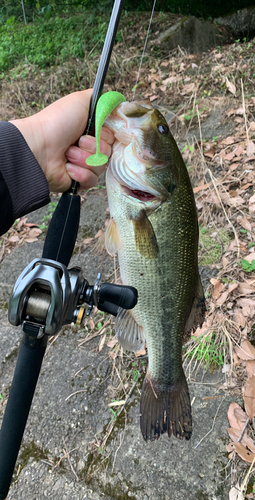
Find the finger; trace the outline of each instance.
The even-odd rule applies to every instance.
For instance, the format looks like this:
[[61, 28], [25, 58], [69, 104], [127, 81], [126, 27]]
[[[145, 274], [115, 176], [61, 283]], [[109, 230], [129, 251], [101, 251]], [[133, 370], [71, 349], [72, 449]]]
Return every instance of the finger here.
[[[78, 146], [83, 150], [89, 151], [91, 153], [95, 153], [96, 151], [96, 138], [91, 136], [82, 136], [79, 141]], [[100, 141], [100, 151], [108, 156], [110, 156], [111, 152], [111, 147], [109, 143], [105, 140], [101, 138]], [[108, 138], [110, 141], [109, 137]]]
[[87, 169], [85, 169], [71, 163], [67, 163], [66, 166], [67, 171], [71, 178], [76, 181], [80, 183], [80, 189], [88, 189], [96, 185], [98, 181], [98, 177], [99, 173], [95, 173], [94, 171]]
[[[105, 127], [102, 127], [100, 134], [100, 140], [102, 140], [106, 142], [110, 145], [112, 145], [115, 139], [115, 137], [112, 131]], [[89, 135], [85, 135], [79, 138], [79, 146], [85, 149], [87, 149], [86, 143], [87, 145], [87, 139], [92, 138], [93, 138], [94, 142], [96, 142], [96, 141], [95, 137]]]
[[105, 141], [110, 145], [112, 145], [115, 139], [114, 133], [112, 131], [105, 127], [102, 127], [100, 135], [100, 139], [103, 139]]
[[71, 147], [70, 147], [66, 154], [66, 157], [67, 161], [74, 165], [76, 165], [81, 168], [85, 170], [86, 169], [90, 170], [99, 175], [104, 172], [106, 165], [106, 163], [103, 165], [95, 167], [89, 166], [86, 164], [86, 160], [90, 155], [91, 157], [91, 153], [87, 151], [84, 151], [79, 148], [73, 146]]

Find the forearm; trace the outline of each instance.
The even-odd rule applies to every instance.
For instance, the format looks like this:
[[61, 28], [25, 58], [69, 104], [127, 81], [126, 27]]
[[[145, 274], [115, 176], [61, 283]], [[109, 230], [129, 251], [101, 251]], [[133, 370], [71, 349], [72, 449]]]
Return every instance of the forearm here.
[[12, 124], [6, 122], [0, 122], [0, 205], [1, 210], [0, 227], [0, 235], [7, 231], [15, 219], [40, 207], [46, 204], [50, 201], [48, 183], [42, 170], [20, 131]]

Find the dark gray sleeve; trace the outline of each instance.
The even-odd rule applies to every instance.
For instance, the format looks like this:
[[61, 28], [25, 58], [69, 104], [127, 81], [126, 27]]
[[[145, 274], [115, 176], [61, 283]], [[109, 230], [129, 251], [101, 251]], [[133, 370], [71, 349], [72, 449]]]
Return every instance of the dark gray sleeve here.
[[42, 170], [20, 131], [12, 124], [8, 122], [0, 122], [0, 208], [1, 212], [0, 223], [0, 235], [8, 230], [16, 218], [20, 217], [50, 202], [48, 182]]

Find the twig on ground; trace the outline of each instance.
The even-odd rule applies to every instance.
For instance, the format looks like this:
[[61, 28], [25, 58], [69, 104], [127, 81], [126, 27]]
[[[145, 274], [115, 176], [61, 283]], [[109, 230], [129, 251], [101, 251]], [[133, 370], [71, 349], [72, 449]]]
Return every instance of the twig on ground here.
[[64, 450], [66, 453], [66, 458], [67, 458], [71, 469], [75, 477], [77, 482], [79, 482], [79, 479], [75, 471], [70, 459], [70, 454], [71, 452], [76, 450], [76, 448], [75, 448], [69, 452], [67, 448], [67, 446], [64, 438], [63, 436]]
[[96, 337], [103, 334], [107, 326], [110, 324], [111, 320], [109, 318], [104, 324], [101, 329], [89, 336], [84, 339], [80, 339], [78, 340], [79, 344], [79, 348], [80, 347], [87, 342]]
[[225, 397], [220, 403], [217, 409], [216, 413], [214, 417], [212, 426], [211, 428], [196, 445], [195, 447], [194, 445], [194, 449], [198, 448], [198, 447], [201, 443], [212, 431], [214, 427], [215, 421], [217, 417], [219, 410], [222, 404], [225, 399]]
[[237, 441], [237, 442], [241, 442], [243, 436], [247, 426], [249, 423], [250, 419], [248, 417], [241, 432]]

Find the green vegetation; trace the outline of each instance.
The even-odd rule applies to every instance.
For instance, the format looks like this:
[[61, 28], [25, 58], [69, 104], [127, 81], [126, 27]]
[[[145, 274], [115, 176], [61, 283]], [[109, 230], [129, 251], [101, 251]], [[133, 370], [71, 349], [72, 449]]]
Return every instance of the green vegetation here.
[[191, 120], [194, 118], [198, 117], [199, 114], [200, 116], [203, 112], [204, 111], [208, 110], [207, 106], [206, 108], [205, 106], [203, 109], [196, 111], [193, 109], [188, 110], [183, 116], [185, 121], [189, 122]]
[[130, 370], [130, 374], [132, 374], [132, 378], [133, 382], [135, 382], [140, 378], [141, 374], [138, 368], [137, 364], [138, 363], [134, 361], [133, 363], [132, 361], [132, 369]]
[[43, 217], [41, 226], [40, 224], [39, 226], [39, 229], [41, 229], [41, 231], [46, 231], [47, 228], [54, 212], [58, 202], [57, 201], [55, 202], [50, 202], [48, 206], [48, 213], [47, 215]]
[[199, 265], [208, 265], [215, 264], [221, 256], [225, 245], [231, 241], [230, 235], [226, 229], [219, 229], [218, 233], [216, 238], [211, 236], [215, 229], [213, 228], [209, 228], [200, 226], [199, 231], [200, 232], [199, 237]]
[[244, 259], [242, 259], [241, 262], [241, 264], [243, 268], [246, 272], [250, 272], [255, 271], [255, 260], [252, 260], [251, 263], [248, 261]]
[[102, 49], [105, 36], [107, 29], [108, 17], [104, 15], [104, 20], [99, 16], [91, 14], [93, 13], [81, 16], [70, 16], [67, 18], [56, 17], [46, 20], [39, 18], [36, 22], [25, 25], [19, 24], [13, 19], [7, 24], [0, 26], [0, 72], [6, 71], [17, 64], [35, 65], [41, 68], [56, 64], [60, 64], [69, 59], [84, 58], [86, 53], [89, 53], [93, 49], [99, 53]]
[[223, 345], [217, 341], [217, 337], [215, 332], [211, 332], [206, 335], [204, 335], [200, 338], [193, 336], [190, 338], [194, 341], [189, 350], [185, 345], [183, 348], [185, 356], [190, 359], [199, 361], [207, 367], [215, 368], [219, 367], [224, 364], [224, 353], [222, 349]]
[[[85, 11], [109, 12], [113, 5], [113, 0], [62, 0], [60, 3], [55, 0], [24, 0], [25, 17], [22, 9], [22, 1], [15, 2], [12, 0], [2, 0], [0, 8], [0, 23], [7, 22], [5, 21], [14, 16], [17, 20], [25, 22], [25, 18], [27, 22], [33, 21], [37, 17], [44, 17], [49, 18], [53, 15], [59, 14], [76, 13], [80, 13]], [[198, 17], [204, 17], [211, 18], [230, 13], [248, 6], [253, 6], [253, 0], [227, 0], [223, 2], [220, 0], [214, 0], [214, 2], [206, 2], [203, 0], [193, 0], [191, 3], [186, 0], [157, 0], [155, 8], [158, 11], [196, 15]], [[125, 10], [132, 11], [151, 11], [154, 0], [126, 0], [124, 6]]]

